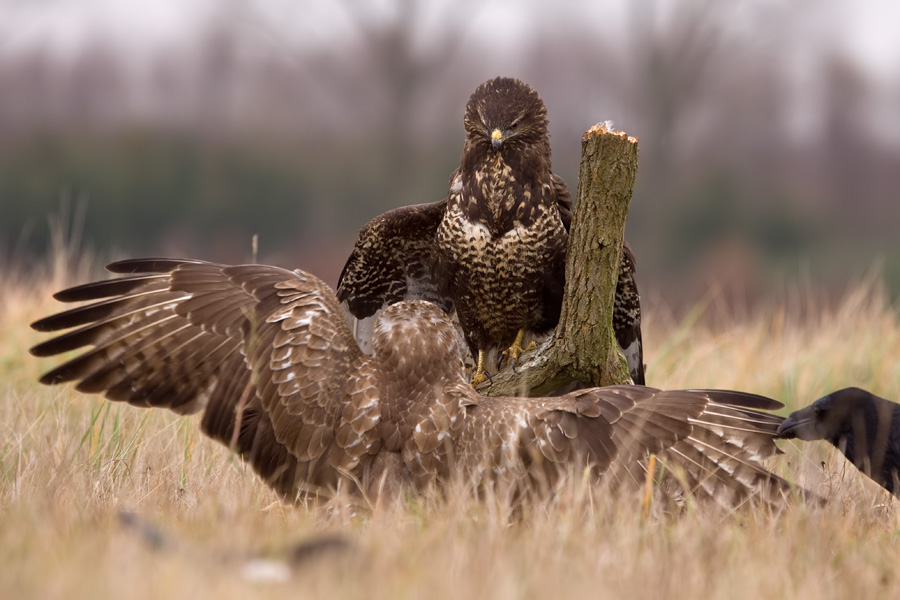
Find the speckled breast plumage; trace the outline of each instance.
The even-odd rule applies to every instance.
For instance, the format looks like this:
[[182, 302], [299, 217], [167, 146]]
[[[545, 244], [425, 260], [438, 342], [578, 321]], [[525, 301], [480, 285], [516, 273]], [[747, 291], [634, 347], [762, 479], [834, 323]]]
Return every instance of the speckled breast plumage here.
[[551, 285], [551, 281], [564, 278], [564, 256], [567, 234], [554, 199], [552, 185], [535, 182], [519, 183], [500, 157], [486, 161], [469, 181], [463, 180], [451, 193], [446, 213], [437, 230], [437, 245], [448, 276], [446, 282], [454, 298], [458, 315], [471, 349], [507, 348], [520, 329], [533, 333], [544, 333], [558, 323], [562, 285]]

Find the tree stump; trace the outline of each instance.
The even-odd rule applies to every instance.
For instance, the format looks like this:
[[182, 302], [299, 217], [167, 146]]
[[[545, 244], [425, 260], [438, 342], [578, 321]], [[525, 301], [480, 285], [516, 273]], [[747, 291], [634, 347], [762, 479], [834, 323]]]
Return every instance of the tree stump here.
[[522, 355], [515, 369], [507, 368], [477, 387], [480, 393], [492, 396], [517, 395], [547, 395], [567, 384], [578, 382], [591, 387], [632, 383], [625, 359], [618, 349], [612, 325], [613, 306], [627, 215], [637, 171], [638, 140], [622, 132], [611, 131], [605, 123], [593, 126], [583, 135], [579, 179], [567, 249], [565, 290], [560, 321], [552, 336], [537, 348]]

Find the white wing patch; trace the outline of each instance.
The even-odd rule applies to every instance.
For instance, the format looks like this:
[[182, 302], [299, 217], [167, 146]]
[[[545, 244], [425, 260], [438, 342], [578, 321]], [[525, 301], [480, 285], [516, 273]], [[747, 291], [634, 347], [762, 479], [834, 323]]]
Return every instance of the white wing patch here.
[[619, 347], [625, 358], [631, 372], [634, 373], [641, 368], [639, 365], [642, 358], [641, 355], [641, 346], [639, 341], [636, 339], [626, 348]]
[[351, 315], [346, 302], [341, 305], [345, 309], [345, 313], [349, 319], [351, 330], [360, 349], [364, 354], [371, 355], [373, 351], [371, 342], [376, 321], [383, 311], [384, 307], [380, 308], [372, 315], [363, 319], [359, 319]]

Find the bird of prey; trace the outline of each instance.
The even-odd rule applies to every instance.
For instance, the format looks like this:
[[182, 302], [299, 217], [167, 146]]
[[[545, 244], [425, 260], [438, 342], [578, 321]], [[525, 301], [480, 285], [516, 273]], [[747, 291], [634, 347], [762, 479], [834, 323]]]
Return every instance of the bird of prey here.
[[858, 469], [881, 485], [889, 492], [900, 497], [900, 405], [859, 388], [851, 387], [834, 392], [819, 399], [810, 405], [793, 413], [779, 426], [778, 436], [785, 439], [797, 438], [805, 441], [826, 440], [839, 449]]
[[[460, 165], [451, 176], [448, 199], [438, 202], [399, 208], [378, 216], [363, 227], [339, 280], [338, 297], [353, 316], [362, 321], [356, 337], [364, 344], [379, 310], [403, 299], [426, 299], [449, 311], [455, 309], [469, 349], [476, 361], [475, 384], [484, 380], [487, 351], [503, 351], [513, 362], [522, 351], [523, 339], [551, 331], [559, 321], [564, 287], [565, 255], [571, 219], [571, 197], [565, 182], [552, 172], [546, 107], [536, 91], [517, 79], [497, 78], [480, 85], [471, 96], [465, 109], [464, 124], [466, 137]], [[634, 256], [627, 244], [624, 248], [614, 305], [614, 331], [635, 383], [645, 384], [640, 323], [640, 301], [634, 278]]]
[[141, 407], [164, 407], [181, 414], [202, 413], [202, 432], [236, 450], [274, 490], [291, 499], [299, 494], [331, 494], [342, 488], [374, 496], [387, 490], [421, 489], [459, 476], [478, 485], [500, 485], [519, 493], [559, 481], [570, 469], [579, 476], [585, 468], [611, 482], [642, 482], [650, 454], [666, 464], [665, 474], [676, 495], [693, 494], [731, 507], [762, 490], [784, 490], [787, 484], [766, 470], [763, 461], [777, 451], [773, 440], [782, 418], [760, 411], [783, 407], [774, 400], [740, 392], [707, 390], [665, 391], [639, 386], [595, 387], [552, 398], [483, 397], [467, 382], [456, 329], [442, 309], [423, 300], [399, 302], [384, 310], [374, 325], [371, 356], [359, 350], [335, 294], [321, 280], [306, 272], [262, 265], [229, 266], [194, 260], [138, 259], [113, 263], [108, 270], [126, 276], [77, 286], [55, 294], [58, 301], [87, 303], [32, 323], [37, 331], [64, 332], [30, 349], [35, 356], [51, 356], [82, 348], [81, 353], [40, 377], [43, 384], [77, 382], [75, 389]]

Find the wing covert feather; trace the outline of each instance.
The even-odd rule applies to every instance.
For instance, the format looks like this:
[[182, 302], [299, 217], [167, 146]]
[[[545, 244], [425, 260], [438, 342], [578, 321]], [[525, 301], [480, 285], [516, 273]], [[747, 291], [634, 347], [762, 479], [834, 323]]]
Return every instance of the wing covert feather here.
[[379, 310], [402, 300], [421, 299], [436, 303], [447, 313], [453, 308], [450, 300], [442, 291], [434, 276], [436, 250], [434, 237], [447, 205], [447, 199], [438, 202], [401, 207], [375, 217], [361, 229], [356, 244], [341, 273], [337, 288], [337, 298], [346, 305], [353, 316], [362, 319], [372, 316]]

